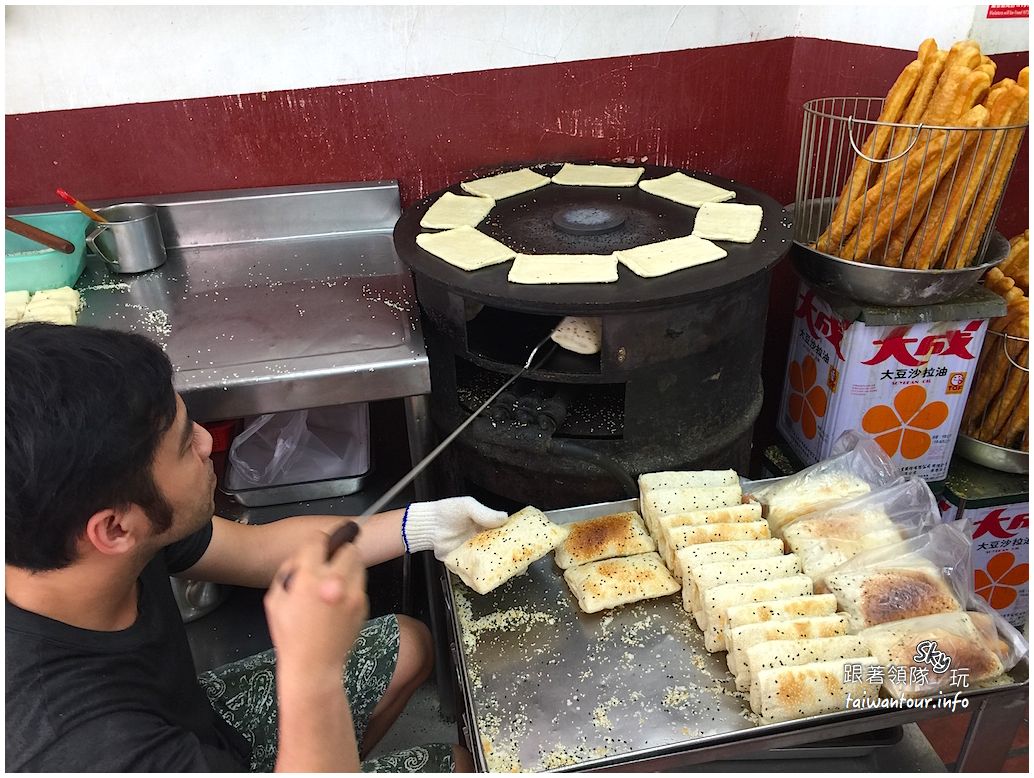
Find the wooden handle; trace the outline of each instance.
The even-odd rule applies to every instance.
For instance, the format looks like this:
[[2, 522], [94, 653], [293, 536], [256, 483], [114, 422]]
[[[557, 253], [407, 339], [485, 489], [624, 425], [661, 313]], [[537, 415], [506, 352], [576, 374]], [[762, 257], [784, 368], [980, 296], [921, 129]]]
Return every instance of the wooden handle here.
[[9, 217], [5, 215], [5, 228], [10, 231], [34, 241], [54, 250], [67, 254], [75, 253], [75, 247], [71, 242], [36, 227]]

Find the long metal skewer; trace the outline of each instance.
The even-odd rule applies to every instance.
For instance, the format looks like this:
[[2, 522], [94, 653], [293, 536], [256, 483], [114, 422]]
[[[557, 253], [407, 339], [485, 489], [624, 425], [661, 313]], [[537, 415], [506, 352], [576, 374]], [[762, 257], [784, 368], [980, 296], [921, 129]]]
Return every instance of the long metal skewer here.
[[444, 440], [405, 475], [389, 490], [362, 513], [361, 518], [378, 513], [431, 463], [481, 413], [507, 388], [530, 368], [539, 351], [551, 339], [552, 331], [539, 342], [533, 349], [522, 369], [510, 378], [463, 422]]

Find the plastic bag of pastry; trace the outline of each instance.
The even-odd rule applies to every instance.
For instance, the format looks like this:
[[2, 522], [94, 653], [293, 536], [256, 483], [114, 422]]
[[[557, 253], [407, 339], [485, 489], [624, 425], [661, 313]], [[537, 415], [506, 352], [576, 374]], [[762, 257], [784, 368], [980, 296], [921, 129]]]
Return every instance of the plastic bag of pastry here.
[[819, 462], [787, 478], [774, 482], [744, 487], [745, 496], [763, 505], [763, 514], [768, 521], [773, 536], [782, 537], [783, 528], [799, 517], [825, 507], [866, 494], [875, 489], [889, 484], [899, 477], [897, 469], [879, 446], [871, 440], [862, 438], [856, 433], [848, 431], [834, 445], [834, 454], [828, 459]]
[[836, 596], [839, 609], [848, 615], [853, 630], [859, 630], [885, 623], [923, 616], [964, 610], [973, 596], [973, 574], [970, 562], [970, 544], [964, 533], [952, 524], [940, 524], [915, 537], [886, 547], [862, 552], [828, 573], [818, 584]]
[[1017, 664], [1030, 650], [1021, 634], [977, 597], [970, 610], [924, 616], [880, 625], [862, 631], [859, 636], [883, 669], [883, 688], [894, 698], [917, 698], [943, 693], [950, 694], [993, 683]]
[[892, 545], [913, 537], [941, 522], [936, 499], [924, 480], [914, 477], [904, 477], [884, 487], [878, 488], [867, 494], [799, 517], [783, 528], [783, 538], [789, 551], [799, 556], [803, 572], [817, 581], [827, 573], [863, 551]]

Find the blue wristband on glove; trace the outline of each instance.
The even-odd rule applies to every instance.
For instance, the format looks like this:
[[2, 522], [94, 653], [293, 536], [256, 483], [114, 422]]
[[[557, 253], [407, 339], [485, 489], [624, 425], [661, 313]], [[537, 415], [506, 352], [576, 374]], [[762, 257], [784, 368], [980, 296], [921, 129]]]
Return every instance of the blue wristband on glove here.
[[407, 505], [402, 519], [401, 532], [405, 548], [405, 553], [407, 554], [411, 553], [408, 539], [406, 535], [406, 529], [410, 507], [411, 506]]

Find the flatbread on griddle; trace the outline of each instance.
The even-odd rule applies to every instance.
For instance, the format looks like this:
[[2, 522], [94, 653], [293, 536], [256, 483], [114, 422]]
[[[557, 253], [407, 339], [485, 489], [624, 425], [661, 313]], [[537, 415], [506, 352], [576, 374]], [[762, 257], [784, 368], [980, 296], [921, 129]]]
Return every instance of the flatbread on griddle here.
[[496, 240], [472, 227], [465, 226], [434, 233], [420, 233], [415, 237], [418, 246], [448, 263], [467, 271], [471, 271], [508, 261], [516, 256], [515, 252]]
[[420, 226], [429, 229], [449, 229], [465, 226], [474, 227], [485, 218], [495, 204], [493, 200], [486, 198], [461, 196], [446, 191], [442, 196], [431, 205], [420, 221]]
[[552, 177], [552, 182], [559, 185], [588, 186], [630, 187], [635, 185], [644, 171], [644, 167], [622, 167], [590, 164], [586, 165], [565, 163], [557, 174]]
[[647, 278], [652, 278], [725, 258], [728, 254], [725, 250], [710, 241], [691, 235], [614, 252], [619, 261], [639, 276]]
[[666, 176], [654, 179], [643, 180], [639, 182], [639, 187], [649, 193], [691, 207], [698, 208], [708, 202], [722, 202], [736, 198], [735, 192], [688, 176], [681, 172], [676, 172]]
[[460, 183], [462, 189], [474, 195], [491, 199], [497, 201], [539, 188], [550, 183], [550, 178], [526, 168], [520, 170], [508, 172], [471, 181]]
[[618, 281], [617, 260], [613, 255], [530, 255], [518, 254], [508, 274], [508, 281], [512, 283], [533, 284], [587, 283], [610, 283]]
[[751, 243], [756, 239], [761, 227], [763, 215], [763, 207], [756, 205], [711, 202], [702, 204], [697, 213], [692, 235], [709, 240], [718, 240], [743, 243]]

